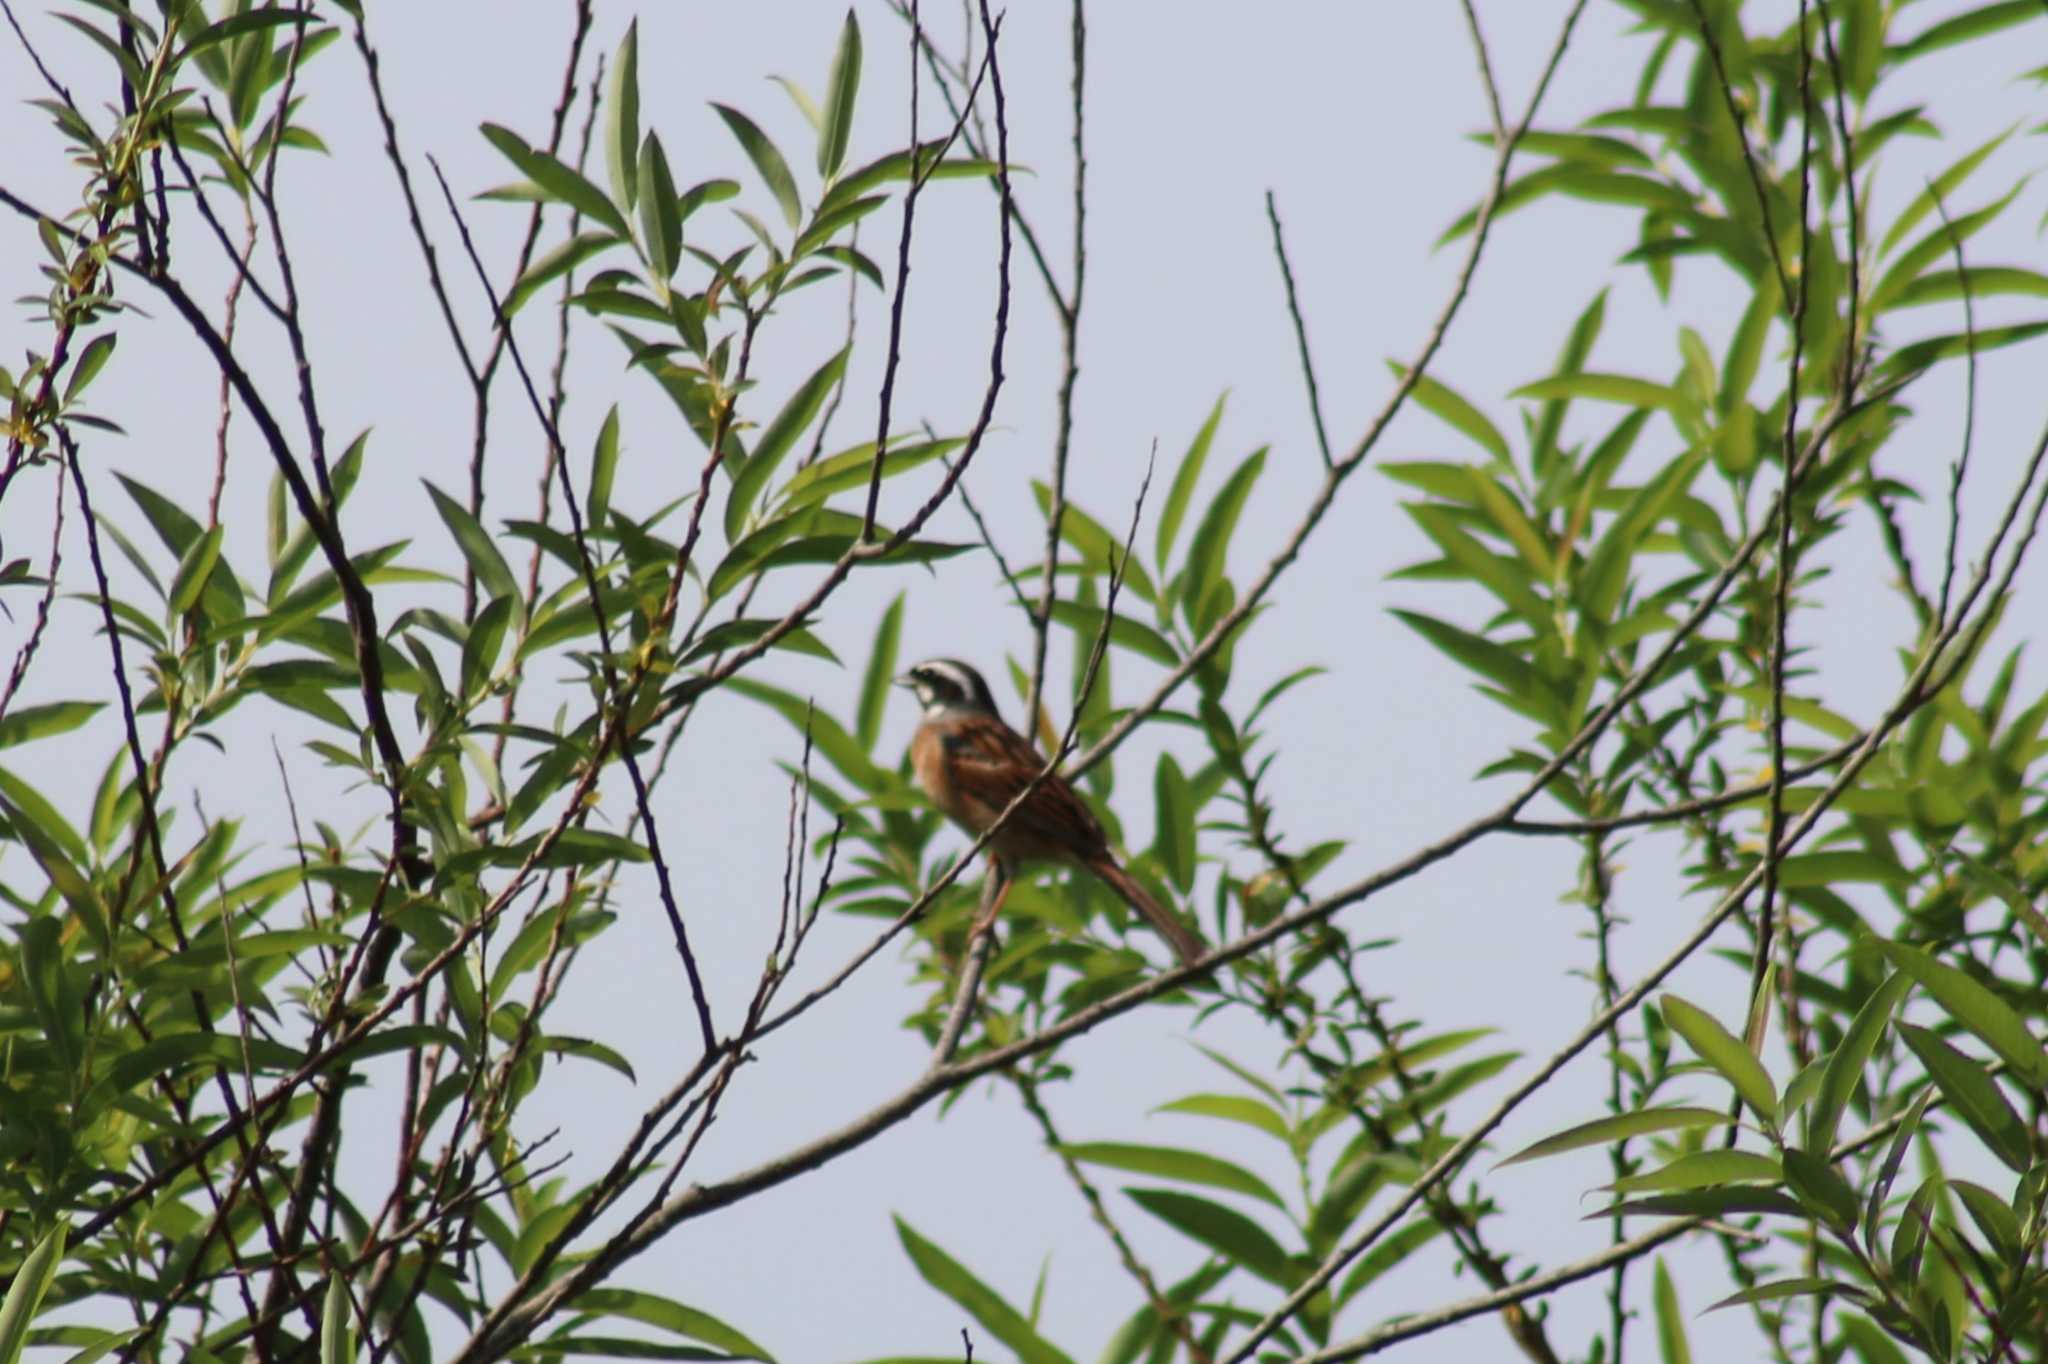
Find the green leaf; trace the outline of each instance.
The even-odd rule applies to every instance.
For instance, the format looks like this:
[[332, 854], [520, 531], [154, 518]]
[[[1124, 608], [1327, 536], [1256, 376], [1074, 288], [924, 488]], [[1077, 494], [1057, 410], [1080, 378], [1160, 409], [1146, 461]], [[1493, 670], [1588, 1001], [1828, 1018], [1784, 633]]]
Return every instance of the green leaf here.
[[801, 219], [801, 205], [794, 179], [785, 160], [769, 138], [743, 113], [726, 105], [714, 103], [714, 107], [737, 139], [776, 200], [789, 227], [795, 230]]
[[1826, 1158], [1801, 1150], [1788, 1148], [1782, 1155], [1787, 1186], [1805, 1205], [1838, 1230], [1847, 1231], [1855, 1226], [1859, 1204], [1855, 1191]]
[[1721, 1218], [1739, 1214], [1764, 1214], [1800, 1218], [1810, 1216], [1801, 1204], [1778, 1190], [1750, 1185], [1729, 1185], [1681, 1191], [1628, 1200], [1592, 1212], [1583, 1220], [1594, 1221], [1620, 1216], [1708, 1217]]
[[1286, 1114], [1247, 1095], [1195, 1094], [1160, 1106], [1156, 1112], [1179, 1112], [1231, 1121], [1250, 1126], [1282, 1141], [1292, 1140]]
[[814, 747], [843, 775], [868, 794], [875, 794], [890, 785], [890, 780], [872, 761], [865, 746], [861, 744], [832, 716], [813, 707], [803, 698], [739, 675], [726, 682], [727, 689], [766, 705], [780, 713], [800, 735], [808, 728]]
[[565, 1306], [570, 1312], [628, 1319], [717, 1347], [735, 1358], [773, 1363], [773, 1356], [751, 1338], [712, 1315], [650, 1293], [620, 1288], [601, 1288], [587, 1291]]
[[492, 598], [521, 596], [517, 582], [494, 541], [462, 504], [444, 494], [430, 482], [422, 479], [441, 518], [455, 539], [462, 554], [486, 595]]
[[2048, 332], [2048, 321], [1980, 328], [1973, 333], [1957, 333], [1929, 338], [1898, 348], [1880, 366], [1874, 382], [1887, 383], [1916, 373], [1942, 361], [1974, 352], [1980, 354], [2027, 341]]
[[585, 506], [585, 524], [588, 529], [605, 526], [620, 452], [618, 407], [615, 403], [609, 410], [594, 445], [591, 471]]
[[461, 698], [480, 699], [495, 670], [513, 616], [521, 608], [518, 598], [496, 597], [480, 610], [470, 624], [463, 646], [460, 669]]
[[2026, 1171], [2030, 1162], [2028, 1131], [1987, 1069], [1931, 1032], [1899, 1021], [1893, 1027], [1921, 1061], [1949, 1104], [1980, 1137], [1993, 1154], [2016, 1171]]
[[[190, 39], [171, 61], [173, 67], [221, 43], [258, 31], [285, 25], [319, 24], [325, 22], [312, 15], [284, 9], [260, 9], [236, 13], [211, 24]], [[267, 50], [269, 45], [266, 39], [263, 45]]]
[[[782, 624], [777, 618], [737, 618], [722, 622], [699, 637], [682, 659], [683, 665], [754, 642]], [[821, 658], [835, 663], [839, 661], [831, 649], [808, 630], [799, 626], [780, 635], [772, 647]]]
[[856, 719], [856, 734], [863, 749], [871, 751], [878, 739], [887, 703], [895, 676], [905, 597], [900, 591], [887, 608], [875, 633], [875, 641], [864, 676]]
[[338, 1272], [330, 1273], [323, 1311], [319, 1359], [321, 1364], [352, 1364], [356, 1357], [351, 1328], [351, 1303], [346, 1279]]
[[1620, 404], [1631, 407], [1678, 411], [1687, 405], [1683, 396], [1672, 387], [1633, 377], [1606, 373], [1584, 372], [1555, 376], [1534, 382], [1513, 391], [1510, 396], [1543, 399], [1586, 399]]
[[1155, 795], [1157, 814], [1157, 828], [1154, 852], [1169, 879], [1182, 894], [1190, 893], [1193, 885], [1197, 855], [1194, 798], [1186, 778], [1171, 753], [1162, 753], [1155, 770]]
[[1713, 1304], [1704, 1310], [1708, 1312], [1718, 1311], [1728, 1307], [1781, 1300], [1796, 1297], [1821, 1297], [1844, 1293], [1862, 1300], [1866, 1296], [1862, 1291], [1849, 1285], [1818, 1277], [1797, 1277], [1757, 1286], [1732, 1295]]
[[1640, 543], [1662, 519], [1669, 504], [1690, 485], [1706, 461], [1705, 451], [1694, 451], [1672, 461], [1638, 491], [1600, 539], [1574, 587], [1574, 594], [1590, 617], [1603, 623], [1611, 620], [1620, 603]]
[[570, 272], [590, 258], [618, 244], [621, 240], [609, 231], [594, 231], [576, 234], [535, 260], [507, 293], [501, 306], [502, 315], [509, 319], [536, 293], [550, 282]]
[[1302, 1278], [1299, 1269], [1271, 1234], [1249, 1217], [1204, 1198], [1165, 1189], [1127, 1188], [1124, 1192], [1148, 1212], [1200, 1244], [1234, 1262], [1261, 1279], [1286, 1291]]
[[[1124, 588], [1146, 602], [1157, 602], [1157, 591], [1136, 553], [1126, 557], [1122, 540], [1071, 502], [1064, 504], [1060, 525], [1060, 538], [1080, 555], [1088, 573], [1107, 576], [1114, 572], [1121, 572]], [[1032, 489], [1041, 514], [1050, 515], [1051, 491], [1044, 483], [1034, 480]]]
[[1946, 47], [1968, 41], [2042, 16], [2040, 0], [1998, 0], [1940, 21], [1890, 51], [1893, 59], [1901, 62]]
[[1685, 1329], [1683, 1311], [1664, 1257], [1658, 1256], [1655, 1263], [1653, 1290], [1655, 1320], [1662, 1364], [1692, 1364], [1692, 1356]]
[[84, 724], [106, 704], [102, 702], [66, 701], [33, 706], [11, 708], [0, 719], [0, 749], [73, 731]]
[[1902, 307], [1950, 301], [1967, 297], [1974, 299], [2003, 295], [2048, 297], [2048, 275], [2020, 267], [1974, 266], [1959, 271], [1952, 269], [1921, 274], [1898, 291], [1893, 306]]
[[203, 534], [203, 527], [177, 504], [139, 482], [117, 473], [124, 488], [135, 502], [167, 548], [181, 558]]
[[608, 78], [605, 100], [604, 151], [614, 199], [623, 213], [634, 209], [637, 186], [637, 155], [640, 144], [638, 127], [639, 97], [637, 77], [637, 17], [630, 21], [616, 54]]
[[1183, 455], [1161, 512], [1155, 536], [1155, 563], [1164, 574], [1170, 552], [1207, 458], [1228, 397], [1227, 390], [1216, 399], [1210, 412]]
[[844, 372], [851, 348], [844, 346], [798, 387], [760, 437], [751, 456], [735, 475], [726, 508], [725, 529], [729, 543], [736, 543], [771, 477], [804, 431], [810, 426]]
[[117, 344], [117, 334], [110, 332], [91, 338], [79, 352], [63, 397], [63, 405], [67, 407], [72, 404], [100, 371], [111, 356]]
[[1695, 1152], [1677, 1157], [1658, 1169], [1623, 1178], [1603, 1187], [1618, 1194], [1690, 1190], [1737, 1183], [1765, 1182], [1775, 1184], [1783, 1178], [1783, 1171], [1778, 1161], [1755, 1152], [1722, 1149]]
[[[1108, 642], [1170, 668], [1179, 664], [1179, 654], [1171, 641], [1143, 623], [1118, 613], [1109, 619]], [[1105, 613], [1101, 608], [1065, 599], [1052, 602], [1051, 614], [1054, 620], [1072, 629], [1076, 635], [1076, 644], [1085, 657], [1103, 630]]]
[[1893, 247], [1905, 241], [1905, 236], [1938, 207], [1942, 207], [1970, 175], [2013, 134], [2013, 129], [2007, 129], [1958, 157], [1952, 166], [1928, 182], [1926, 187], [1892, 220], [1878, 249], [1879, 256], [1890, 256]]
[[1396, 609], [1392, 613], [1434, 646], [1465, 668], [1499, 687], [1513, 697], [1531, 701], [1544, 694], [1539, 675], [1523, 658], [1499, 644], [1450, 624], [1419, 613]]
[[1239, 1165], [1205, 1153], [1163, 1147], [1114, 1143], [1061, 1144], [1057, 1149], [1075, 1161], [1217, 1188], [1253, 1197], [1283, 1211], [1287, 1205], [1263, 1180]]
[[676, 194], [668, 163], [657, 133], [650, 131], [645, 136], [637, 160], [637, 203], [643, 243], [656, 280], [665, 285], [675, 273], [682, 252], [682, 230]]
[[1888, 942], [1880, 945], [1896, 967], [1922, 986], [1951, 1018], [1982, 1040], [2024, 1080], [2036, 1088], [2048, 1086], [2048, 1056], [2017, 1013], [1995, 994], [1972, 977], [1905, 944]]
[[900, 1217], [893, 1218], [901, 1243], [919, 1274], [929, 1285], [953, 1301], [975, 1319], [1024, 1364], [1073, 1364], [1069, 1357], [1037, 1334], [1030, 1322], [950, 1255], [922, 1236]]
[[1531, 576], [1520, 561], [1493, 553], [1465, 531], [1458, 517], [1450, 509], [1435, 503], [1410, 503], [1404, 508], [1451, 562], [1477, 584], [1487, 589], [1536, 629], [1547, 634], [1552, 629], [1553, 611], [1530, 587]]
[[497, 124], [486, 122], [479, 127], [482, 135], [532, 181], [552, 197], [608, 228], [620, 238], [629, 238], [631, 234], [623, 215], [600, 190], [578, 172], [544, 151], [532, 148], [514, 132]]
[[0, 1364], [18, 1364], [27, 1343], [30, 1325], [35, 1317], [63, 1259], [68, 1226], [61, 1220], [39, 1240], [21, 1263], [0, 1307]]
[[1649, 1108], [1598, 1119], [1570, 1128], [1534, 1143], [1499, 1162], [1498, 1168], [1591, 1146], [1601, 1146], [1656, 1132], [1718, 1126], [1729, 1121], [1724, 1111], [1695, 1107]]
[[218, 559], [223, 537], [223, 527], [216, 525], [206, 531], [187, 551], [181, 560], [168, 595], [167, 612], [173, 618], [181, 617], [195, 606]]
[[1806, 1150], [1825, 1159], [1831, 1154], [1840, 1119], [1893, 1012], [1912, 982], [1905, 972], [1894, 972], [1862, 1005], [1836, 1049], [1829, 1055], [1816, 1098], [1806, 1117]]
[[1768, 1123], [1775, 1123], [1778, 1111], [1776, 1090], [1762, 1064], [1743, 1042], [1727, 1031], [1716, 1019], [1680, 997], [1666, 993], [1660, 1000], [1666, 1020], [1700, 1058], [1725, 1077], [1747, 1105]]
[[821, 177], [830, 180], [843, 164], [850, 138], [862, 63], [862, 42], [856, 15], [849, 8], [829, 74], [817, 147], [817, 167]]
[[[1512, 454], [1507, 442], [1494, 424], [1464, 397], [1425, 374], [1415, 384], [1411, 394], [1418, 405], [1479, 444], [1504, 465], [1512, 466]], [[1406, 376], [1407, 366], [1391, 359], [1385, 362], [1397, 379]]]
[[1208, 628], [1202, 612], [1211, 591], [1223, 577], [1229, 545], [1246, 502], [1263, 469], [1268, 447], [1260, 447], [1240, 464], [1209, 504], [1191, 542], [1183, 571], [1181, 605], [1189, 620], [1198, 629]]
[[[866, 489], [873, 475], [875, 444], [868, 442], [814, 462], [794, 474], [779, 494], [779, 506], [793, 510], [821, 503], [837, 493], [855, 488]], [[891, 448], [883, 456], [881, 478], [886, 481], [953, 452], [966, 443], [958, 437]]]

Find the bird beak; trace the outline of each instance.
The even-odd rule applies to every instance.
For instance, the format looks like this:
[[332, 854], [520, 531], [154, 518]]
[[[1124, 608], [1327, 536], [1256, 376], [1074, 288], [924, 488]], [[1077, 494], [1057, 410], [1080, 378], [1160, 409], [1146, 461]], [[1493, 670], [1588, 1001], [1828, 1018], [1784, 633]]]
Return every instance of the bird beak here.
[[893, 685], [912, 690], [916, 684], [915, 679], [909, 674], [898, 675], [893, 680]]

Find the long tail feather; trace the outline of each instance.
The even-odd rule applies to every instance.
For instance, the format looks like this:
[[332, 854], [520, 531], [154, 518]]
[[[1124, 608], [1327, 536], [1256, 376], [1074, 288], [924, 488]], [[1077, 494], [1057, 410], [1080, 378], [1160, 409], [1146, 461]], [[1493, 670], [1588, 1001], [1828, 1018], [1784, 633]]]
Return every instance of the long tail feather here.
[[1182, 964], [1192, 964], [1208, 954], [1209, 948], [1205, 940], [1171, 911], [1157, 903], [1139, 883], [1112, 860], [1105, 858], [1088, 863], [1088, 869], [1107, 884], [1133, 909], [1143, 916], [1171, 947]]

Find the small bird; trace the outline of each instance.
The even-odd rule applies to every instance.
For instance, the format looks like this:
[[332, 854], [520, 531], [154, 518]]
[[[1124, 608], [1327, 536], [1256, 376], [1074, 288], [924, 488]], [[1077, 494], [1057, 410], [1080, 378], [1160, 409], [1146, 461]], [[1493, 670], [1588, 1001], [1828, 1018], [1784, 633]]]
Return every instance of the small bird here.
[[[935, 658], [916, 665], [895, 681], [914, 691], [924, 711], [910, 747], [911, 764], [917, 780], [936, 806], [971, 835], [979, 837], [1046, 766], [1036, 748], [1001, 719], [986, 681], [973, 667], [954, 659]], [[1068, 783], [1055, 773], [1040, 783], [989, 843], [1000, 885], [973, 930], [977, 935], [989, 928], [1021, 863], [1050, 862], [1082, 867], [1101, 879], [1160, 933], [1184, 965], [1201, 959], [1209, 949], [1202, 937], [1159, 903], [1113, 858], [1101, 823]]]

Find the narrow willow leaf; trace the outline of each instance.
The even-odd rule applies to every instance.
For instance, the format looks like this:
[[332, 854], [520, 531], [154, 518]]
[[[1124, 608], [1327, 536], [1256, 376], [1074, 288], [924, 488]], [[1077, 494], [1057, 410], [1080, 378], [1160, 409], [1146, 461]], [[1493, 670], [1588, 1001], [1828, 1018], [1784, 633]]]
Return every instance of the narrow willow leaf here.
[[1922, 986], [1950, 1017], [1981, 1039], [2022, 1078], [2036, 1087], [2048, 1086], [2048, 1055], [2017, 1013], [1989, 989], [1970, 976], [1902, 943], [1887, 942], [1881, 946], [1894, 965]]
[[585, 261], [620, 242], [617, 236], [607, 231], [578, 233], [534, 261], [506, 295], [501, 306], [503, 315], [509, 319], [536, 293], [550, 282], [572, 271]]
[[614, 199], [623, 215], [634, 211], [637, 186], [637, 155], [640, 144], [638, 125], [639, 99], [637, 72], [637, 17], [630, 21], [616, 54], [608, 78], [605, 100], [604, 151]]
[[[865, 489], [872, 478], [874, 467], [874, 444], [868, 442], [819, 460], [795, 473], [778, 495], [780, 508], [792, 510], [815, 505], [838, 493], [856, 488]], [[965, 445], [964, 439], [952, 438], [891, 447], [883, 456], [881, 478], [885, 482], [947, 455]]]
[[1894, 1024], [1897, 1032], [1918, 1057], [1950, 1105], [1978, 1135], [1994, 1155], [2016, 1171], [2025, 1171], [2031, 1162], [2027, 1129], [1987, 1069], [1931, 1032], [1902, 1022]]
[[1692, 1355], [1686, 1333], [1682, 1308], [1664, 1256], [1657, 1256], [1655, 1264], [1653, 1291], [1655, 1319], [1662, 1364], [1692, 1364]]
[[637, 203], [642, 242], [656, 280], [664, 284], [673, 277], [681, 257], [682, 233], [677, 198], [667, 159], [657, 134], [650, 130], [643, 141], [637, 160]]
[[1603, 1187], [1617, 1194], [1676, 1191], [1739, 1183], [1765, 1182], [1774, 1184], [1784, 1179], [1783, 1169], [1775, 1159], [1753, 1152], [1734, 1150], [1709, 1150], [1680, 1156], [1658, 1169], [1623, 1178]]
[[1008, 1349], [1014, 1352], [1021, 1364], [1074, 1364], [1069, 1357], [1035, 1331], [1029, 1321], [992, 1289], [934, 1243], [923, 1237], [899, 1216], [894, 1221], [901, 1244], [920, 1276], [932, 1287], [962, 1308]]
[[[1412, 396], [1417, 404], [1478, 444], [1505, 466], [1512, 465], [1512, 454], [1507, 442], [1496, 426], [1468, 400], [1447, 386], [1425, 374], [1413, 385]], [[1385, 362], [1397, 379], [1405, 377], [1409, 367], [1390, 359]]]
[[623, 215], [599, 189], [578, 172], [544, 151], [532, 148], [513, 131], [488, 121], [479, 127], [482, 135], [532, 181], [552, 197], [608, 228], [622, 239], [631, 235]]
[[353, 1364], [356, 1355], [351, 1336], [351, 1305], [346, 1278], [338, 1272], [330, 1274], [323, 1310], [319, 1364]]
[[773, 1362], [773, 1356], [748, 1336], [718, 1318], [700, 1310], [648, 1292], [619, 1288], [600, 1288], [587, 1291], [564, 1306], [571, 1312], [608, 1316], [636, 1321], [676, 1335], [703, 1342], [739, 1359]]
[[470, 624], [463, 647], [459, 673], [462, 698], [481, 699], [488, 684], [495, 672], [505, 638], [520, 603], [516, 597], [507, 596], [493, 599], [478, 612]]
[[80, 351], [64, 393], [63, 405], [67, 407], [78, 398], [111, 357], [118, 340], [117, 333], [108, 332], [92, 338]]
[[1196, 813], [1193, 794], [1178, 764], [1170, 753], [1162, 753], [1155, 770], [1155, 794], [1157, 827], [1154, 852], [1175, 888], [1185, 895], [1193, 888], [1196, 860]]
[[26, 1347], [30, 1327], [63, 1259], [68, 1227], [61, 1220], [38, 1241], [21, 1263], [0, 1307], [0, 1364], [18, 1364]]
[[[1081, 555], [1084, 567], [1089, 574], [1105, 576], [1121, 575], [1124, 590], [1149, 603], [1157, 602], [1157, 591], [1137, 554], [1125, 555], [1122, 540], [1078, 506], [1069, 501], [1064, 507], [1060, 524], [1060, 538]], [[1049, 516], [1051, 511], [1051, 490], [1044, 482], [1033, 480], [1032, 489], [1041, 514]]]
[[1197, 1196], [1163, 1189], [1127, 1188], [1123, 1191], [1147, 1212], [1277, 1288], [1289, 1289], [1301, 1279], [1301, 1270], [1270, 1233], [1252, 1219], [1232, 1209]]
[[520, 598], [518, 584], [496, 544], [464, 506], [443, 493], [430, 482], [423, 481], [441, 518], [450, 531], [467, 563], [488, 596]]
[[195, 607], [219, 558], [224, 528], [215, 524], [193, 544], [182, 558], [168, 594], [167, 612], [174, 620]]
[[1081, 1143], [1059, 1145], [1058, 1151], [1078, 1162], [1197, 1184], [1246, 1195], [1285, 1211], [1286, 1204], [1262, 1179], [1237, 1164], [1206, 1153], [1164, 1147], [1115, 1143]]
[[862, 40], [855, 12], [849, 7], [828, 78], [817, 147], [817, 167], [821, 177], [829, 181], [842, 166], [849, 142], [862, 64]]
[[591, 471], [585, 506], [585, 523], [588, 528], [605, 526], [620, 452], [618, 407], [615, 403], [609, 410], [594, 445]]
[[105, 702], [66, 701], [34, 706], [12, 707], [0, 719], [0, 749], [73, 731], [81, 726], [105, 706]]
[[840, 349], [799, 386], [761, 435], [754, 450], [734, 478], [725, 515], [725, 528], [729, 543], [737, 543], [755, 507], [780, 464], [817, 415], [843, 375], [851, 347]]
[[1686, 406], [1683, 396], [1669, 386], [1625, 375], [1585, 372], [1558, 376], [1536, 381], [1515, 390], [1511, 396], [1544, 399], [1584, 399], [1622, 404], [1626, 406], [1674, 411]]
[[1739, 1292], [1710, 1305], [1705, 1312], [1718, 1311], [1728, 1307], [1781, 1300], [1796, 1297], [1846, 1295], [1867, 1301], [1867, 1294], [1851, 1285], [1817, 1277], [1800, 1277], [1776, 1281]]
[[1778, 1110], [1776, 1089], [1756, 1055], [1711, 1016], [1680, 997], [1666, 993], [1660, 1000], [1666, 1022], [1687, 1042], [1688, 1046], [1731, 1084], [1744, 1103], [1768, 1123], [1775, 1123]]
[[1725, 1217], [1740, 1214], [1764, 1214], [1803, 1218], [1810, 1216], [1800, 1203], [1776, 1189], [1747, 1185], [1731, 1185], [1658, 1194], [1617, 1203], [1591, 1212], [1583, 1219], [1590, 1222], [1621, 1216], [1644, 1215], [1675, 1217]]
[[1224, 574], [1228, 551], [1242, 510], [1264, 467], [1268, 447], [1259, 447], [1235, 469], [1207, 508], [1191, 543], [1183, 573], [1181, 605], [1192, 623], [1209, 593]]
[[1283, 1141], [1291, 1140], [1290, 1127], [1285, 1113], [1261, 1101], [1243, 1095], [1195, 1094], [1159, 1106], [1155, 1112], [1177, 1112], [1226, 1120], [1249, 1126]]
[[801, 205], [795, 182], [786, 161], [768, 137], [743, 113], [726, 105], [713, 103], [714, 108], [740, 143], [775, 199], [789, 227], [794, 230], [801, 222]]
[[[1180, 661], [1179, 652], [1169, 640], [1148, 626], [1119, 613], [1109, 619], [1109, 644], [1138, 654], [1165, 667], [1175, 667]], [[1103, 629], [1105, 613], [1101, 608], [1070, 600], [1057, 600], [1052, 605], [1052, 619], [1073, 629], [1084, 658]]]
[[1728, 1121], [1727, 1114], [1719, 1110], [1695, 1107], [1672, 1107], [1647, 1109], [1598, 1119], [1570, 1128], [1534, 1143], [1499, 1162], [1497, 1168], [1592, 1146], [1600, 1146], [1651, 1133], [1722, 1125]]
[[1515, 652], [1484, 637], [1424, 614], [1396, 609], [1393, 614], [1456, 662], [1514, 697], [1534, 703], [1543, 693], [1541, 681], [1534, 668]]
[[863, 748], [872, 751], [879, 736], [890, 691], [894, 683], [904, 609], [905, 595], [900, 591], [886, 609], [875, 632], [875, 640], [864, 676], [856, 721], [856, 734]]
[[1181, 459], [1167, 497], [1162, 505], [1159, 522], [1155, 535], [1155, 564], [1164, 573], [1173, 544], [1205, 464], [1228, 397], [1227, 389], [1218, 398]]
[[1832, 1149], [1840, 1119], [1893, 1012], [1912, 982], [1905, 972], [1895, 972], [1865, 1000], [1840, 1043], [1827, 1059], [1819, 1091], [1807, 1117], [1806, 1150], [1825, 1159]]
[[1844, 1233], [1855, 1226], [1859, 1205], [1854, 1189], [1826, 1158], [1795, 1149], [1787, 1149], [1782, 1155], [1787, 1187], [1823, 1220]]
[[1982, 353], [2027, 341], [2048, 332], [2048, 321], [1977, 329], [1974, 333], [1966, 332], [1933, 337], [1898, 348], [1881, 364], [1874, 380], [1889, 383], [1916, 373], [1942, 361], [1972, 353]]

